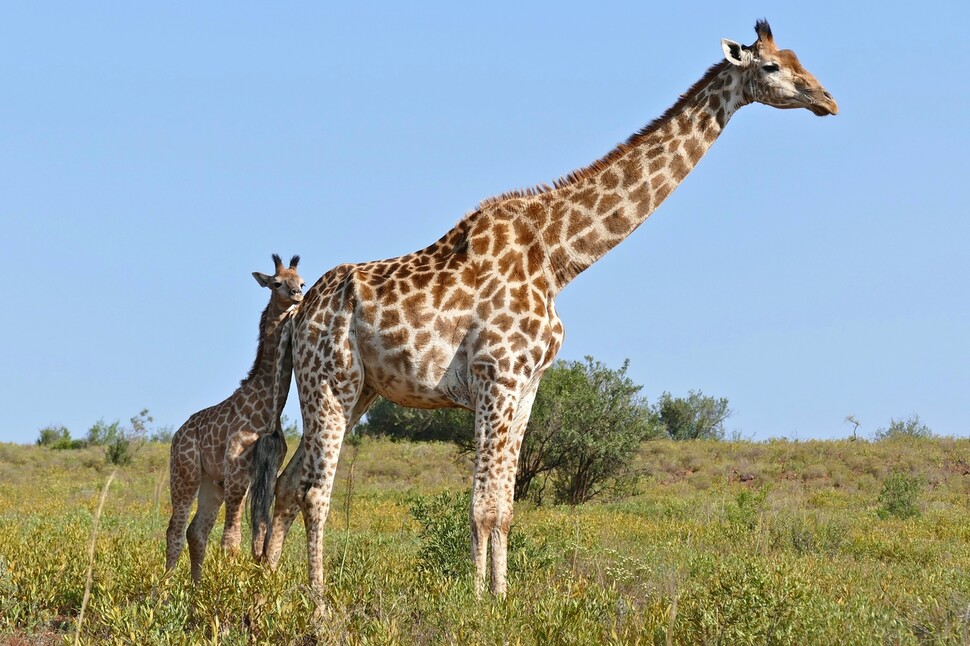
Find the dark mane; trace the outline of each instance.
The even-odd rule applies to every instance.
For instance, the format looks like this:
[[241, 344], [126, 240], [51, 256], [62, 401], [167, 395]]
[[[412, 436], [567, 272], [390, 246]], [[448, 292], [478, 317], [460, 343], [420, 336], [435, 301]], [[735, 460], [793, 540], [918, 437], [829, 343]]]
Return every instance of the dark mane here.
[[554, 181], [553, 185], [541, 184], [529, 188], [511, 191], [485, 199], [480, 204], [480, 208], [509, 199], [534, 197], [556, 189], [561, 188], [599, 173], [631, 149], [635, 147], [665, 124], [676, 114], [724, 69], [728, 65], [727, 61], [722, 60], [709, 68], [702, 77], [669, 108], [663, 114], [646, 125], [600, 159], [585, 167], [572, 172]]
[[239, 384], [244, 385], [253, 380], [259, 368], [263, 355], [266, 350], [264, 346], [264, 340], [266, 336], [264, 332], [269, 316], [269, 311], [272, 305], [272, 299], [263, 311], [260, 318], [258, 343], [256, 355], [254, 363], [247, 376]]

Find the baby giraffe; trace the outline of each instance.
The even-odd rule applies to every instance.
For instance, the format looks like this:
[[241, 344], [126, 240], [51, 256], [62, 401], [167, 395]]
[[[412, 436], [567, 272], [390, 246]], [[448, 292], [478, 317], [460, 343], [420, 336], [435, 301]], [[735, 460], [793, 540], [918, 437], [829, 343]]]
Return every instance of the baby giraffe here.
[[[193, 414], [174, 435], [171, 448], [170, 483], [173, 512], [167, 531], [166, 572], [175, 566], [187, 537], [189, 545], [192, 579], [200, 580], [207, 541], [223, 501], [227, 504], [222, 547], [227, 551], [238, 552], [241, 540], [242, 504], [254, 474], [253, 453], [268, 457], [276, 466], [268, 470], [274, 477], [285, 455], [286, 447], [273, 397], [276, 349], [284, 327], [302, 299], [303, 281], [296, 271], [300, 256], [293, 256], [287, 269], [278, 255], [274, 254], [275, 272], [272, 276], [253, 271], [255, 281], [271, 290], [270, 302], [261, 315], [259, 340], [255, 362], [249, 374], [232, 395], [220, 403]], [[276, 401], [285, 402], [289, 388], [292, 365], [289, 353], [282, 354]], [[254, 535], [253, 548], [255, 558], [261, 557], [264, 540], [261, 532], [258, 541]], [[198, 498], [197, 512], [186, 532], [185, 528], [193, 501]], [[271, 423], [275, 431], [260, 438], [259, 432], [269, 428]]]

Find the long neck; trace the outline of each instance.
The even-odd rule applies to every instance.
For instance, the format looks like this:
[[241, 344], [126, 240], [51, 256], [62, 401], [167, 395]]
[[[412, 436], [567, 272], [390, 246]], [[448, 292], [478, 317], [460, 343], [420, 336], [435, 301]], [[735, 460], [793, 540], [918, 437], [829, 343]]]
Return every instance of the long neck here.
[[734, 112], [748, 101], [743, 96], [740, 74], [735, 66], [722, 62], [713, 67], [664, 114], [592, 166], [574, 173], [557, 184], [555, 189], [536, 195], [529, 200], [539, 201], [543, 208], [531, 210], [533, 214], [542, 213], [535, 221], [545, 243], [550, 272], [555, 278], [557, 291], [613, 248], [640, 226], [689, 173], [717, 138]]
[[[266, 390], [268, 395], [273, 384], [276, 367], [276, 351], [284, 323], [290, 314], [290, 310], [278, 303], [274, 296], [261, 315], [260, 324], [260, 334], [256, 357], [249, 374], [242, 382], [242, 387], [248, 386]], [[285, 381], [288, 391], [290, 372], [293, 366], [289, 365], [282, 368], [287, 371]], [[285, 393], [282, 400], [285, 404]]]

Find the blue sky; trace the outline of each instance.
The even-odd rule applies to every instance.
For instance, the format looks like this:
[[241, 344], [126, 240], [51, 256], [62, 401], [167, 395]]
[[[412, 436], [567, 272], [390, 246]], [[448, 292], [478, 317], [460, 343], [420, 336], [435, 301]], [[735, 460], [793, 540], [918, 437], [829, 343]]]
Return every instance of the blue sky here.
[[[756, 105], [742, 109], [694, 172], [639, 231], [568, 286], [556, 302], [568, 334], [560, 358], [594, 357], [614, 367], [629, 357], [631, 374], [649, 400], [694, 389], [729, 399], [735, 412], [727, 427], [747, 437], [829, 438], [851, 433], [843, 417], [855, 414], [864, 434], [914, 413], [940, 434], [970, 434], [970, 278], [967, 165], [967, 8], [929, 2], [876, 11], [850, 3], [790, 3], [783, 7], [744, 3], [486, 3], [372, 4], [326, 7], [315, 4], [170, 3], [149, 8], [141, 3], [20, 3], [0, 9], [0, 254], [7, 268], [6, 302], [0, 322], [0, 441], [32, 442], [43, 425], [64, 424], [79, 438], [98, 418], [125, 420], [147, 406], [159, 425], [177, 428], [190, 414], [229, 395], [253, 363], [259, 314], [269, 297], [249, 273], [271, 271], [270, 253], [302, 254], [301, 273], [309, 284], [335, 264], [401, 255], [435, 240], [485, 197], [557, 178], [591, 162], [665, 109], [721, 56], [720, 37], [752, 43], [754, 20], [766, 16], [781, 47], [792, 48], [839, 102], [841, 114], [828, 118]], [[295, 393], [286, 413], [299, 417]]]

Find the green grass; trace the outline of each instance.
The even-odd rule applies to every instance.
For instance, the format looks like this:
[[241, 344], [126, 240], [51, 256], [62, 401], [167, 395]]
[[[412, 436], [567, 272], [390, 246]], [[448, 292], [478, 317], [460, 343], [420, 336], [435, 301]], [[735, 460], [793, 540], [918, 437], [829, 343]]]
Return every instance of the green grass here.
[[[467, 489], [471, 468], [446, 445], [364, 441], [357, 463], [349, 531], [344, 524], [345, 471], [340, 472], [326, 540], [326, 616], [310, 619], [315, 602], [307, 589], [304, 535], [300, 522], [293, 526], [278, 573], [268, 574], [244, 556], [233, 558], [219, 553], [220, 523], [212, 535], [202, 583], [191, 585], [186, 553], [172, 577], [163, 579], [164, 533], [168, 518], [167, 446], [148, 444], [111, 485], [98, 533], [92, 592], [81, 633], [83, 643], [392, 643], [653, 644], [969, 643], [970, 623], [970, 440], [939, 439], [878, 442], [649, 442], [635, 464], [641, 477], [633, 495], [574, 508], [518, 505], [510, 558], [510, 587], [507, 599], [474, 598], [467, 565], [457, 564], [453, 529], [468, 514], [458, 493]], [[72, 642], [87, 572], [87, 548], [100, 492], [110, 472], [99, 450], [53, 451], [36, 447], [0, 445], [0, 643], [55, 643]], [[885, 485], [896, 473], [921, 482], [912, 518], [885, 514]], [[412, 510], [439, 521], [425, 527], [413, 518]], [[347, 560], [339, 569], [346, 539]]]

